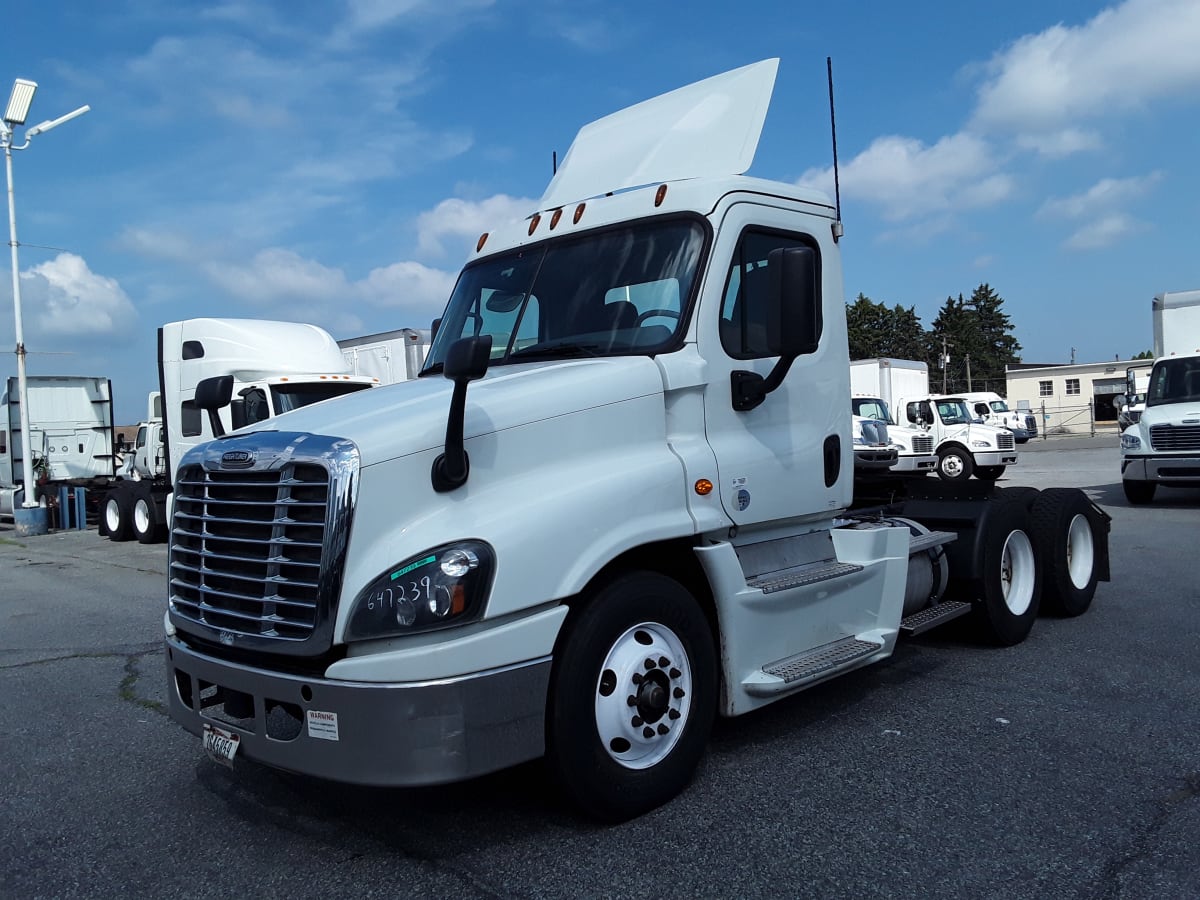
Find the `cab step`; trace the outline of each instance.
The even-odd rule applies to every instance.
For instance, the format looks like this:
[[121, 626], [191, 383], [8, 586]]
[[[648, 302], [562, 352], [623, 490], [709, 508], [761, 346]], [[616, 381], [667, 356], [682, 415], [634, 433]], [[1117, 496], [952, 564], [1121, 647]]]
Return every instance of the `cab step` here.
[[747, 585], [767, 593], [818, 583], [862, 571], [864, 566], [851, 563], [843, 563], [836, 560], [827, 560], [822, 562], [769, 573], [748, 580]]
[[768, 696], [785, 692], [800, 686], [801, 682], [811, 682], [838, 671], [848, 669], [864, 662], [884, 649], [883, 643], [851, 636], [764, 666], [758, 678], [749, 679], [742, 683], [748, 693], [759, 696]]
[[971, 603], [956, 601], [944, 601], [905, 617], [900, 624], [900, 633], [906, 636], [915, 636], [969, 613], [972, 607]]

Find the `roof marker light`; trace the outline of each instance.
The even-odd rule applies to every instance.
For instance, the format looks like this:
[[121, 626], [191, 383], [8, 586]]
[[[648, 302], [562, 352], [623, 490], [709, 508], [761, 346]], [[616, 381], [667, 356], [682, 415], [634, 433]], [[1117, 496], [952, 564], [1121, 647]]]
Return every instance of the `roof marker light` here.
[[540, 214], [534, 214], [530, 222], [528, 233], [531, 237], [540, 223], [541, 219]]
[[487, 240], [490, 234], [486, 232], [481, 234], [477, 242], [476, 251], [477, 252], [481, 251]]
[[558, 208], [553, 213], [550, 223], [550, 229], [554, 230], [561, 218], [562, 214], [562, 208]]
[[575, 210], [573, 218], [573, 224], [578, 224], [584, 212], [586, 205], [585, 203], [580, 203]]
[[655, 207], [661, 206], [665, 199], [667, 191], [667, 185], [662, 183], [657, 190], [654, 202]]

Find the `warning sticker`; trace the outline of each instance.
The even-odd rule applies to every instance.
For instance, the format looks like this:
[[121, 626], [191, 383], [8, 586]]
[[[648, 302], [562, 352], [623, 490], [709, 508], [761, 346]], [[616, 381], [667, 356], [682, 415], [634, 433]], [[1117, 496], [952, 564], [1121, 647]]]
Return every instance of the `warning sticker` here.
[[339, 741], [338, 720], [337, 713], [325, 711], [307, 710], [308, 737], [317, 739]]

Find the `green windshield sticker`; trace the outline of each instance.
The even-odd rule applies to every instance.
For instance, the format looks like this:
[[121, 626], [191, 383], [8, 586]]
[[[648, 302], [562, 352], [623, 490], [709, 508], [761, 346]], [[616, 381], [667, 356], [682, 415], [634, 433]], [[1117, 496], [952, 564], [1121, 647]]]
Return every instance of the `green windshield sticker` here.
[[437, 557], [432, 555], [411, 564], [391, 574], [389, 579], [394, 580], [403, 576], [412, 571], [435, 561]]

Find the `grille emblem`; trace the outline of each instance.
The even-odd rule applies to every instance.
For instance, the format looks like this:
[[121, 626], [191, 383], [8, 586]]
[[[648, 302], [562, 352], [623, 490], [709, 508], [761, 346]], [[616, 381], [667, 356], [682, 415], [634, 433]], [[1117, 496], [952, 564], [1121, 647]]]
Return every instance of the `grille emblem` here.
[[226, 631], [221, 631], [219, 636], [220, 644], [227, 646], [231, 646], [234, 644], [235, 636], [232, 632]]
[[247, 468], [253, 465], [256, 460], [256, 451], [244, 450], [231, 450], [223, 453], [221, 457], [220, 464], [222, 468]]

